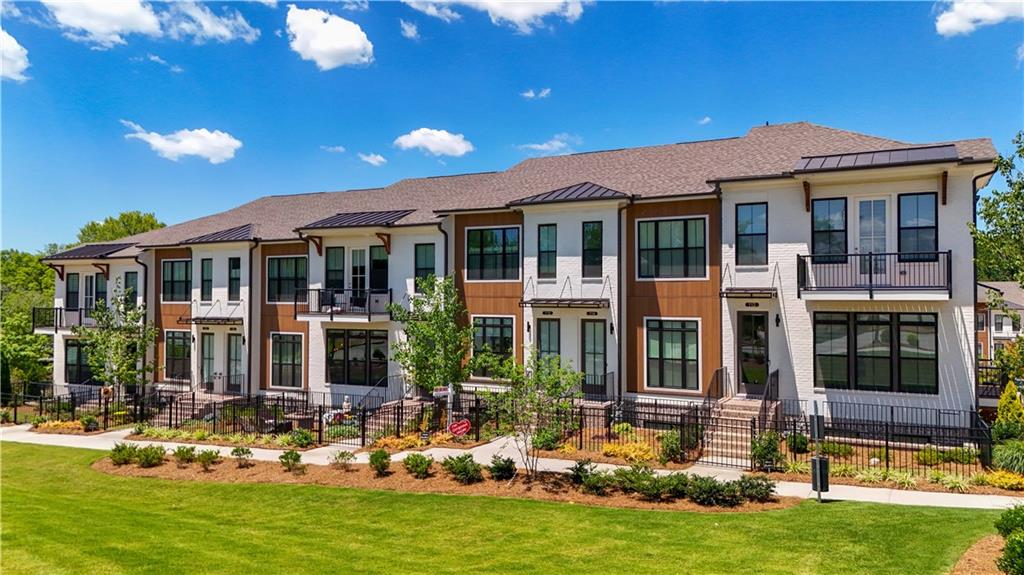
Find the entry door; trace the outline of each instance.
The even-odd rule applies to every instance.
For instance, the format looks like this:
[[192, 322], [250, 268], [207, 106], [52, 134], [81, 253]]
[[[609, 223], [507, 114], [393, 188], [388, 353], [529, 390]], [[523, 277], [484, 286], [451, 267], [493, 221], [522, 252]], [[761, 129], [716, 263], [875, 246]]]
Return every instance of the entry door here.
[[752, 396], [759, 396], [763, 393], [768, 374], [768, 313], [760, 312], [739, 312], [737, 318], [739, 326], [739, 333], [737, 354], [738, 358], [739, 392]]
[[210, 333], [203, 333], [201, 336], [201, 367], [202, 371], [201, 375], [206, 391], [210, 392], [214, 391], [214, 378], [215, 364], [214, 347], [215, 343], [214, 334]]
[[227, 357], [227, 379], [226, 388], [229, 393], [240, 393], [244, 376], [242, 349], [242, 338], [241, 334], [228, 334]]
[[856, 264], [859, 283], [863, 285], [871, 283], [878, 285], [884, 285], [887, 272], [887, 263], [884, 256], [870, 257], [865, 254], [883, 254], [888, 252], [888, 218], [889, 210], [888, 199], [884, 198], [874, 198], [857, 200], [857, 250], [860, 255]]
[[594, 394], [603, 395], [607, 394], [605, 375], [607, 371], [606, 352], [606, 320], [581, 320], [582, 333], [581, 350], [582, 354], [581, 361], [582, 370], [584, 374], [584, 380], [583, 393], [588, 394]]
[[366, 288], [367, 272], [366, 249], [353, 249], [351, 252], [351, 287], [352, 291], [351, 298], [351, 306], [354, 308], [365, 308], [366, 302]]

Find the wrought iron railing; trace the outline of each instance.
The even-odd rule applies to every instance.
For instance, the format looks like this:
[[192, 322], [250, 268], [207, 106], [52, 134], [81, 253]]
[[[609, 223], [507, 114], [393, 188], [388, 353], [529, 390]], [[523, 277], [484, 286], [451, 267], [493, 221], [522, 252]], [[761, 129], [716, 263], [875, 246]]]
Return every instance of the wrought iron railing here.
[[867, 291], [872, 299], [876, 292], [908, 290], [946, 291], [952, 297], [952, 258], [951, 251], [937, 252], [870, 253], [797, 255], [798, 275], [798, 293], [814, 291], [845, 291], [854, 290]]
[[617, 395], [615, 392], [615, 376], [614, 372], [609, 372], [602, 374], [584, 374], [581, 384], [581, 392], [584, 399], [590, 401], [604, 401], [612, 399]]
[[337, 317], [366, 315], [368, 320], [375, 314], [389, 314], [388, 306], [392, 303], [392, 289], [308, 289], [295, 292], [294, 301], [294, 317], [305, 314], [327, 316], [333, 321]]
[[32, 327], [34, 332], [37, 328], [50, 330], [67, 329], [75, 326], [90, 325], [92, 318], [93, 308], [38, 307], [34, 307], [32, 313]]

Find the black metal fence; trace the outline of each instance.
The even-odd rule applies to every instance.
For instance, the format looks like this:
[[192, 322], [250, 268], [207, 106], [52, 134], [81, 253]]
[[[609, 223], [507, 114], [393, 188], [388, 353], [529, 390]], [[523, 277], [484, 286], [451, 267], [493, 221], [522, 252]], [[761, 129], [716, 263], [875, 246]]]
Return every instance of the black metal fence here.
[[115, 386], [107, 388], [96, 385], [72, 385], [56, 387], [48, 383], [33, 383], [25, 385], [20, 391], [5, 392], [0, 397], [0, 402], [8, 412], [13, 422], [17, 424], [39, 420], [54, 421], [78, 421], [88, 417], [94, 417], [99, 428], [106, 430], [145, 420], [159, 408], [157, 394], [153, 391], [148, 391], [144, 394], [132, 387]]
[[939, 290], [951, 292], [952, 276], [951, 251], [939, 252], [862, 253], [824, 255], [797, 255], [798, 291], [860, 290], [867, 291], [873, 297], [874, 291], [886, 291], [916, 289], [921, 290]]

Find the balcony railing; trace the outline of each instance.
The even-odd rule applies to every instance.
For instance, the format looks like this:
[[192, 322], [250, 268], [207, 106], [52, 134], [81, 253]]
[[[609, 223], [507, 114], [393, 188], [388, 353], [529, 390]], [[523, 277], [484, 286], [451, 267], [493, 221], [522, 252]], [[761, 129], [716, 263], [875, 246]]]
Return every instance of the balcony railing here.
[[615, 376], [614, 372], [608, 372], [604, 374], [584, 374], [581, 387], [583, 399], [590, 401], [606, 401], [616, 396], [615, 383]]
[[798, 294], [804, 292], [851, 291], [866, 291], [872, 300], [876, 292], [913, 291], [944, 291], [952, 298], [952, 282], [951, 251], [934, 252], [869, 253], [814, 255], [798, 255]]
[[994, 399], [998, 399], [1002, 393], [1009, 381], [1008, 376], [999, 368], [987, 360], [979, 360], [977, 376], [977, 395], [979, 398]]
[[35, 307], [32, 314], [32, 323], [33, 331], [39, 329], [56, 331], [60, 329], [68, 329], [74, 326], [88, 326], [93, 324], [92, 317], [92, 308]]
[[375, 314], [389, 314], [388, 307], [392, 301], [392, 293], [390, 289], [308, 289], [296, 292], [294, 303], [294, 314], [296, 318], [300, 315], [313, 315], [324, 316], [333, 321], [338, 318], [365, 316], [369, 322]]

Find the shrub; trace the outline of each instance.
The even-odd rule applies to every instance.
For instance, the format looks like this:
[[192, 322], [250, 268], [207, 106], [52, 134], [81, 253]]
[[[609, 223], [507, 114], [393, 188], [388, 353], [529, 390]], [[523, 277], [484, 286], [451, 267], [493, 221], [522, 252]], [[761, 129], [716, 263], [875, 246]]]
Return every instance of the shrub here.
[[196, 448], [193, 446], [177, 446], [172, 453], [173, 456], [179, 467], [183, 467], [191, 463], [195, 460]]
[[388, 475], [391, 462], [391, 456], [385, 449], [377, 449], [370, 454], [369, 461], [370, 466], [373, 468], [377, 477], [382, 477]]
[[627, 422], [620, 422], [611, 426], [611, 432], [616, 436], [629, 439], [635, 438], [636, 434], [633, 426]]
[[852, 456], [854, 452], [852, 445], [831, 441], [822, 441], [818, 447], [819, 450], [822, 455], [838, 458], [847, 458]]
[[196, 459], [204, 471], [209, 471], [213, 465], [219, 462], [221, 458], [219, 451], [215, 449], [201, 450], [197, 455]]
[[360, 431], [358, 427], [354, 425], [332, 425], [327, 428], [326, 438], [330, 440], [345, 439], [352, 439], [360, 436]]
[[993, 441], [997, 442], [1020, 439], [1024, 439], [1024, 423], [1017, 421], [996, 421], [991, 427], [991, 433]]
[[868, 468], [870, 469], [865, 469], [857, 473], [854, 477], [857, 481], [869, 484], [877, 484], [886, 480], [886, 473], [882, 470]]
[[279, 460], [283, 468], [286, 472], [301, 472], [304, 468], [304, 467], [301, 461], [301, 454], [294, 450], [287, 450], [279, 456]]
[[247, 447], [234, 447], [231, 452], [231, 456], [235, 458], [239, 468], [243, 468], [248, 467], [253, 456], [251, 449]]
[[961, 493], [967, 493], [970, 489], [970, 483], [964, 476], [957, 474], [948, 474], [941, 483], [942, 486], [948, 490]]
[[938, 470], [931, 470], [928, 475], [928, 482], [935, 484], [941, 484], [945, 479], [947, 474], [945, 472]]
[[482, 466], [474, 461], [472, 454], [466, 453], [462, 455], [446, 457], [442, 462], [442, 467], [458, 482], [464, 484], [472, 484], [483, 480]]
[[204, 441], [208, 439], [210, 435], [209, 432], [204, 429], [199, 429], [194, 431], [192, 435], [196, 441]]
[[166, 453], [165, 448], [160, 445], [155, 444], [139, 448], [137, 451], [136, 459], [139, 466], [145, 468], [154, 467], [163, 464]]
[[[978, 457], [978, 451], [972, 448], [966, 447], [960, 447], [947, 450], [942, 452], [943, 456], [943, 461], [947, 463], [954, 463], [964, 465], [971, 465], [975, 463]], [[1021, 463], [1024, 464], [1024, 444], [1020, 447], [1021, 459]]]
[[0, 411], [0, 423], [6, 424], [13, 422], [12, 411], [8, 408], [2, 408]]
[[684, 455], [679, 432], [673, 430], [662, 433], [659, 438], [660, 448], [659, 461], [663, 465], [669, 462], [682, 462]]
[[889, 479], [895, 484], [897, 488], [907, 490], [915, 488], [917, 485], [917, 479], [910, 472], [894, 472], [889, 474]]
[[773, 496], [776, 483], [764, 475], [744, 475], [735, 482], [741, 496], [749, 501], [764, 502], [771, 500]]
[[1018, 491], [1024, 491], [1024, 475], [1014, 473], [1003, 470], [999, 470], [992, 473], [988, 474], [987, 479], [989, 485], [997, 488]]
[[743, 503], [743, 497], [736, 481], [723, 482], [716, 504], [723, 507], [734, 507]]
[[581, 491], [585, 493], [600, 496], [606, 495], [608, 491], [615, 483], [614, 479], [607, 471], [597, 471], [589, 474], [584, 477], [580, 485]]
[[1019, 531], [1010, 534], [1006, 539], [1004, 548], [1002, 554], [997, 561], [997, 567], [1002, 571], [1010, 575], [1024, 575], [1024, 532]]
[[969, 482], [974, 486], [986, 486], [990, 485], [989, 480], [989, 475], [983, 472], [973, 474], [969, 479]]
[[778, 467], [784, 459], [780, 450], [780, 436], [774, 431], [766, 431], [753, 438], [751, 442], [751, 464], [754, 469], [769, 471]]
[[138, 447], [136, 444], [126, 443], [116, 443], [111, 450], [110, 456], [112, 463], [119, 466], [133, 463], [137, 457]]
[[583, 484], [587, 478], [594, 474], [596, 471], [596, 465], [589, 459], [584, 459], [575, 463], [569, 470], [570, 479], [573, 484], [578, 486]]
[[351, 451], [342, 450], [335, 453], [332, 457], [330, 462], [332, 466], [347, 472], [351, 468], [351, 464], [355, 456]]
[[1024, 473], [1024, 440], [1012, 440], [995, 447], [993, 453], [993, 466], [998, 469], [1001, 469], [1019, 474]]
[[401, 437], [387, 436], [382, 436], [373, 442], [373, 448], [397, 451], [404, 451], [421, 447], [425, 445], [418, 435], [406, 435]]
[[701, 476], [694, 475], [690, 478], [686, 496], [693, 502], [703, 506], [711, 506], [718, 505], [720, 501], [727, 497], [724, 493], [724, 484], [713, 477]]
[[668, 495], [674, 498], [685, 498], [688, 492], [690, 481], [690, 476], [684, 473], [672, 473], [661, 478], [666, 484]]
[[787, 461], [785, 465], [785, 472], [791, 474], [809, 474], [811, 471], [810, 463], [805, 461]]
[[311, 447], [315, 441], [313, 434], [308, 429], [295, 429], [289, 433], [289, 438], [291, 445], [301, 448]]
[[643, 464], [634, 464], [628, 468], [618, 468], [614, 470], [613, 475], [616, 484], [619, 489], [625, 493], [632, 493], [639, 492], [648, 481], [655, 476], [653, 470], [650, 466]]
[[549, 451], [557, 449], [561, 439], [561, 434], [557, 429], [549, 427], [539, 429], [532, 435], [532, 444], [536, 449]]
[[830, 475], [843, 478], [850, 478], [855, 476], [857, 472], [856, 468], [849, 464], [839, 464], [830, 467]]
[[30, 419], [30, 423], [33, 428], [38, 427], [50, 420], [45, 416], [32, 416]]
[[88, 414], [80, 417], [79, 420], [82, 426], [83, 430], [88, 432], [93, 431], [99, 430], [99, 421], [94, 415]]
[[998, 401], [997, 410], [996, 422], [1007, 422], [1024, 424], [1024, 406], [1021, 404], [1016, 383], [1011, 379], [1005, 387]]
[[807, 436], [801, 433], [792, 433], [786, 439], [787, 449], [792, 453], [801, 454], [809, 452], [809, 441]]
[[429, 477], [432, 466], [434, 462], [433, 458], [419, 453], [411, 453], [403, 460], [403, 464], [406, 470], [413, 476], [418, 479], [425, 479]]
[[920, 465], [929, 466], [934, 466], [940, 464], [943, 460], [943, 456], [941, 451], [934, 447], [928, 446], [914, 454], [915, 461]]
[[503, 457], [496, 454], [492, 456], [491, 464], [488, 469], [492, 479], [500, 481], [506, 480], [510, 480], [516, 475], [517, 471], [515, 461], [511, 458]]
[[885, 462], [890, 460], [890, 454], [887, 447], [880, 447], [876, 448], [873, 448], [868, 451], [868, 459], [876, 459], [881, 462]]
[[1005, 538], [1014, 532], [1024, 530], [1024, 504], [1019, 504], [1003, 511], [995, 523], [996, 530]]
[[660, 501], [669, 495], [669, 484], [664, 477], [656, 475], [652, 473], [646, 480], [638, 483], [636, 492], [644, 499], [650, 501]]
[[602, 454], [608, 457], [620, 458], [629, 463], [638, 463], [650, 461], [655, 458], [654, 450], [649, 444], [636, 442], [630, 442], [626, 443], [609, 443], [605, 444], [602, 450]]

